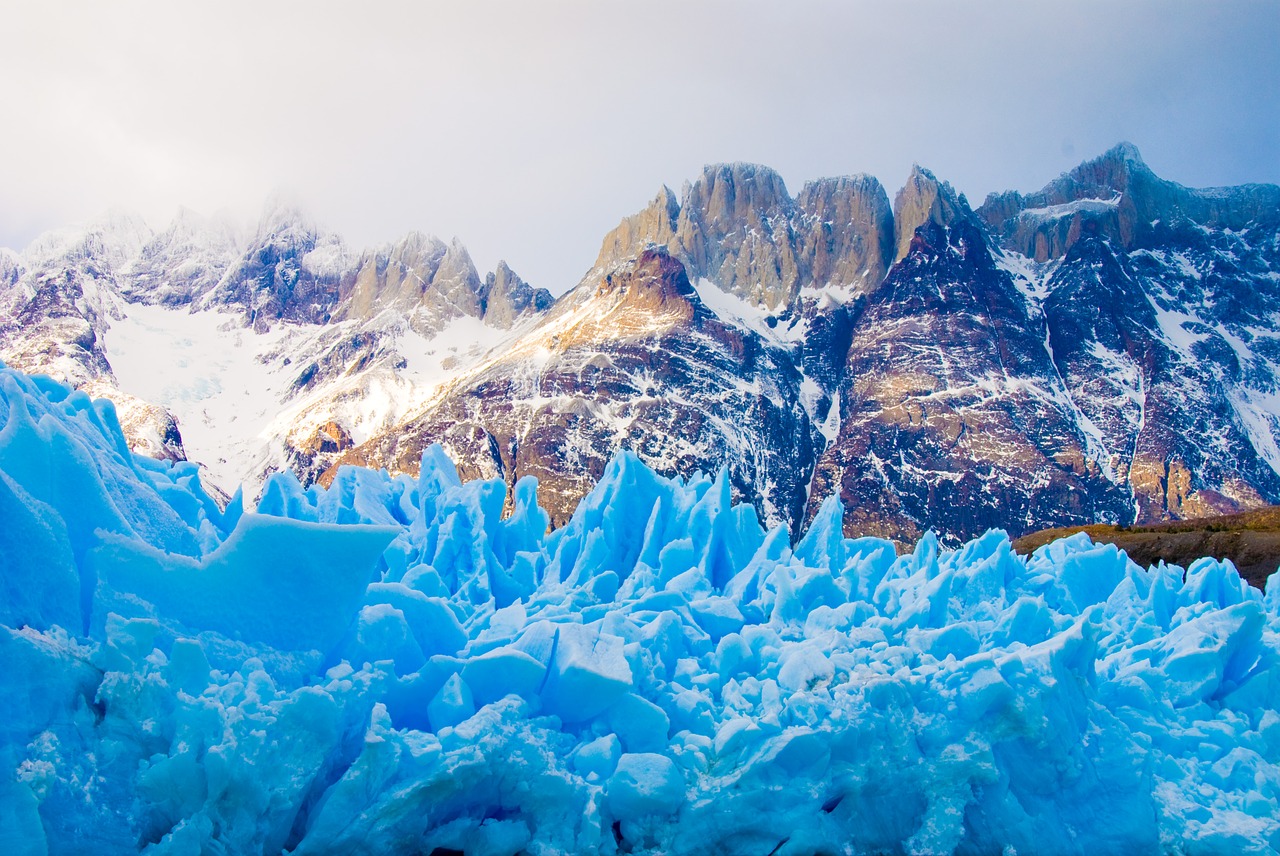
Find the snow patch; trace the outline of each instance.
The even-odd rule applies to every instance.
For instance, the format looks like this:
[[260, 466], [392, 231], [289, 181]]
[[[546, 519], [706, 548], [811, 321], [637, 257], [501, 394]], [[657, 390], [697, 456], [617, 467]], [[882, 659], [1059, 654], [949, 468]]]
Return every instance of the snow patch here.
[[1117, 209], [1122, 197], [1119, 192], [1109, 199], [1083, 199], [1056, 205], [1025, 209], [1019, 213], [1018, 218], [1039, 221], [1049, 221], [1071, 216], [1081, 212], [1092, 213], [1102, 213]]
[[[700, 278], [693, 284], [702, 302], [725, 323], [750, 330], [760, 335], [764, 340], [782, 348], [789, 349], [803, 342], [808, 332], [808, 321], [798, 315], [786, 320], [766, 308], [723, 290], [711, 280]], [[838, 298], [839, 290], [823, 291], [835, 302]]]

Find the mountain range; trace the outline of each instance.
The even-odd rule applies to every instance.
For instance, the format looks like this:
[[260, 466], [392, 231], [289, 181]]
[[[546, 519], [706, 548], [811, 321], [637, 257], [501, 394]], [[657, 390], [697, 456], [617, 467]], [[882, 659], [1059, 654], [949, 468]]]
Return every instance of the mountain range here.
[[766, 522], [799, 531], [831, 494], [845, 503], [844, 532], [913, 541], [930, 528], [951, 544], [998, 526], [1012, 533], [1089, 523], [1135, 524], [1240, 511], [1280, 501], [1280, 188], [1268, 185], [1193, 190], [1155, 176], [1133, 146], [1123, 143], [1031, 193], [993, 193], [977, 208], [924, 168], [916, 168], [892, 201], [877, 179], [864, 175], [812, 181], [792, 197], [776, 171], [750, 164], [710, 165], [678, 195], [666, 188], [604, 238], [599, 256], [581, 281], [558, 298], [525, 282], [504, 263], [482, 276], [463, 246], [415, 233], [381, 247], [355, 251], [290, 205], [273, 202], [252, 231], [184, 211], [160, 233], [123, 212], [42, 236], [21, 252], [0, 249], [0, 360], [23, 371], [49, 374], [112, 401], [134, 450], [159, 457], [199, 459], [211, 484], [254, 489], [270, 471], [291, 470], [305, 484], [330, 481], [343, 462], [414, 472], [427, 445], [441, 442], [464, 477], [539, 478], [539, 500], [559, 526], [621, 448], [668, 476], [723, 471], [728, 487]]

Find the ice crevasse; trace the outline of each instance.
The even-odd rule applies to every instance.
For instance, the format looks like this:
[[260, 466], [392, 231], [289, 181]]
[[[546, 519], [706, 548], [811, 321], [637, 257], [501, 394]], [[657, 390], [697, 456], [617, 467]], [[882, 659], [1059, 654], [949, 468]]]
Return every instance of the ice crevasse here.
[[223, 511], [202, 491], [194, 465], [161, 463], [130, 455], [110, 404], [5, 368], [0, 378], [0, 849], [9, 854], [160, 853], [774, 854], [917, 853], [1272, 853], [1280, 849], [1280, 577], [1257, 592], [1224, 561], [1142, 570], [1114, 549], [1075, 535], [1020, 558], [1000, 531], [945, 552], [930, 535], [901, 557], [886, 540], [843, 538], [839, 503], [828, 501], [798, 544], [782, 530], [764, 532], [750, 506], [733, 505], [725, 478], [664, 479], [623, 453], [563, 527], [550, 533], [532, 479], [518, 482], [508, 514], [500, 481], [462, 483], [439, 447], [427, 450], [419, 478], [344, 468], [328, 490], [273, 476], [252, 514], [236, 499]]

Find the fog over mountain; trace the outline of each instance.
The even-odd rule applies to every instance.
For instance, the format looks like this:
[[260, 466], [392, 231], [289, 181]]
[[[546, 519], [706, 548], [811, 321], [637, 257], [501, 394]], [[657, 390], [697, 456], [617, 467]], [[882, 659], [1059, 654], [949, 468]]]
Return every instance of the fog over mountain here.
[[637, 209], [664, 183], [675, 189], [709, 162], [768, 163], [795, 189], [811, 178], [862, 170], [897, 188], [918, 160], [975, 200], [1008, 188], [1026, 192], [1121, 139], [1134, 141], [1157, 173], [1192, 187], [1280, 181], [1280, 98], [1275, 71], [1280, 22], [1273, 3], [1188, 4], [1083, 2], [1069, 8], [1004, 1], [973, 6], [948, 3], [646, 3], [643, 7], [573, 0], [548, 4], [310, 4], [305, 15], [292, 7], [233, 2], [192, 7], [154, 2], [75, 9], [31, 3], [1, 10], [0, 95], [11, 131], [0, 137], [0, 246], [21, 247], [47, 229], [91, 221], [112, 205], [138, 210], [154, 229], [164, 228], [181, 204], [211, 215], [224, 208], [251, 221], [274, 188], [291, 189], [315, 217], [359, 247], [414, 230], [460, 239], [485, 271], [504, 258], [531, 283], [559, 295], [579, 280], [620, 211]]

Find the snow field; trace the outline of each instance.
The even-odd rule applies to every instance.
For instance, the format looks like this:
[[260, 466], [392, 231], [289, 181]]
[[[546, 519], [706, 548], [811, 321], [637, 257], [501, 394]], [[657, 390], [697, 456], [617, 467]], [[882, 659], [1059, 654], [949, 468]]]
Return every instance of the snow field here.
[[567, 525], [549, 534], [532, 479], [519, 482], [509, 518], [501, 481], [463, 483], [438, 446], [426, 451], [419, 479], [346, 467], [327, 491], [272, 476], [254, 513], [219, 508], [201, 491], [194, 464], [161, 464], [129, 455], [111, 407], [48, 381], [0, 369], [0, 845], [15, 853], [375, 853], [462, 850], [468, 853], [1267, 853], [1280, 849], [1280, 577], [1262, 593], [1244, 584], [1228, 562], [1141, 570], [1115, 549], [1075, 535], [1020, 558], [1000, 531], [943, 552], [931, 534], [903, 557], [886, 540], [843, 538], [839, 503], [829, 500], [795, 546], [781, 529], [763, 532], [750, 506], [732, 506], [726, 479], [663, 480], [630, 455], [618, 456]]

